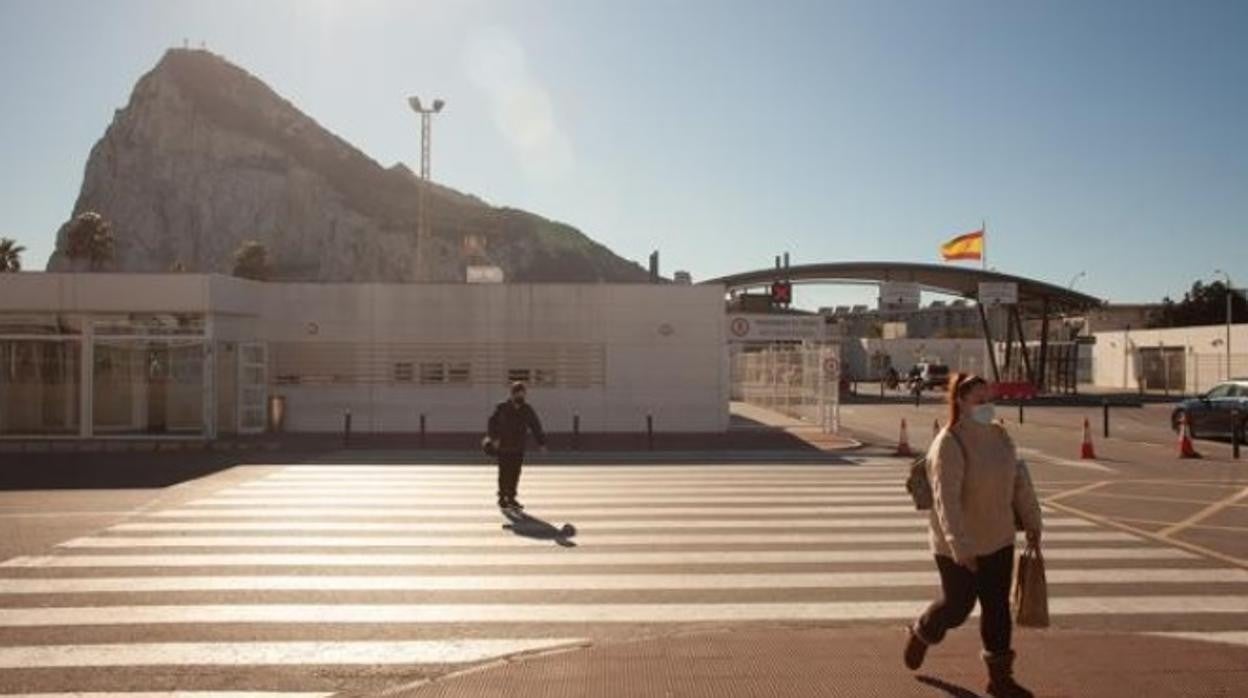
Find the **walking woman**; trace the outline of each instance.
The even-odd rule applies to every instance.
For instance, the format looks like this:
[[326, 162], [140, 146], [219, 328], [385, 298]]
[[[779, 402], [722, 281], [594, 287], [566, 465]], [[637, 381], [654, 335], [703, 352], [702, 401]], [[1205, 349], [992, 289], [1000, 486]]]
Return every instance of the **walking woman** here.
[[989, 679], [987, 694], [999, 698], [1030, 698], [1033, 694], [1014, 681], [1009, 596], [1013, 572], [1016, 526], [1025, 530], [1028, 543], [1039, 546], [1042, 524], [1039, 503], [1025, 467], [1020, 464], [1014, 444], [1003, 427], [995, 422], [990, 386], [978, 375], [954, 374], [948, 389], [949, 422], [934, 441], [927, 460], [934, 501], [930, 518], [930, 540], [941, 582], [942, 594], [909, 628], [904, 655], [905, 665], [913, 671], [921, 666], [928, 647], [942, 641], [948, 631], [963, 624], [978, 601], [981, 608], [980, 629]]

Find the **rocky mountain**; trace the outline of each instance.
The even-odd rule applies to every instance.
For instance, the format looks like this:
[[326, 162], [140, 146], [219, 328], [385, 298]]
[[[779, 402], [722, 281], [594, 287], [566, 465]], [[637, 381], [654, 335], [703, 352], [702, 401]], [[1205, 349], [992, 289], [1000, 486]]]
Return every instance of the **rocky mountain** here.
[[[574, 228], [521, 210], [493, 207], [477, 198], [430, 182], [426, 191], [428, 233], [417, 246], [420, 180], [403, 164], [386, 168], [324, 128], [244, 70], [205, 50], [173, 49], [137, 83], [129, 100], [91, 151], [74, 214], [96, 210], [113, 225], [118, 271], [167, 271], [178, 265], [188, 271], [231, 272], [234, 252], [244, 240], [254, 239], [266, 244], [275, 279], [314, 281], [460, 281], [468, 264], [491, 263], [501, 267], [509, 281], [646, 281], [649, 275], [640, 265], [623, 259]], [[62, 227], [48, 270], [72, 269], [76, 263], [65, 255], [67, 231]]]

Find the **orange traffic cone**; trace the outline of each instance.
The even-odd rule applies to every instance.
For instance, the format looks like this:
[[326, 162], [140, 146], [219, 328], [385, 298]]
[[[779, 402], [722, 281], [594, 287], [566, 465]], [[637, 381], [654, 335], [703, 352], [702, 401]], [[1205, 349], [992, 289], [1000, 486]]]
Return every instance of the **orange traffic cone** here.
[[1089, 420], [1086, 417], [1083, 424], [1083, 433], [1081, 449], [1081, 459], [1097, 459], [1091, 437]]
[[906, 420], [903, 418], [900, 425], [900, 430], [899, 441], [895, 453], [898, 456], [912, 456], [913, 453], [908, 442], [908, 433]]
[[1186, 414], [1181, 414], [1180, 419], [1179, 442], [1179, 457], [1186, 459], [1202, 458], [1201, 454], [1195, 450], [1191, 439], [1188, 419]]

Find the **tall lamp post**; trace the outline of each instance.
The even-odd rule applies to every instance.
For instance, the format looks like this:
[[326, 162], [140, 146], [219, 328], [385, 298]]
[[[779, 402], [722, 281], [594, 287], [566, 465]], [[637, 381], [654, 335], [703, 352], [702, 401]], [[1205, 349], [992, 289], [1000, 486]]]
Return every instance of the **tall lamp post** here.
[[418, 190], [418, 219], [415, 255], [416, 259], [416, 281], [423, 278], [423, 263], [424, 259], [423, 248], [427, 234], [426, 193], [427, 185], [430, 177], [431, 127], [432, 115], [440, 112], [446, 104], [441, 98], [433, 100], [431, 107], [425, 108], [418, 96], [408, 97], [408, 105], [421, 117], [421, 155]]
[[1231, 279], [1228, 273], [1222, 270], [1218, 269], [1213, 273], [1225, 276], [1226, 292], [1226, 336], [1225, 340], [1226, 354], [1226, 379], [1231, 380], [1231, 368], [1232, 354], [1231, 343], [1233, 300], [1233, 289]]

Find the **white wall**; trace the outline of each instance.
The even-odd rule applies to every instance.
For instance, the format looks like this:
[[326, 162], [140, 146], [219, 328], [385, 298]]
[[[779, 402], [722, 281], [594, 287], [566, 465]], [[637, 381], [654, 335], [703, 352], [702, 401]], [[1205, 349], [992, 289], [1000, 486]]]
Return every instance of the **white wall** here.
[[[0, 275], [0, 312], [120, 313], [127, 312], [204, 312], [213, 316], [209, 330], [219, 340], [240, 341], [383, 344], [457, 342], [470, 344], [585, 343], [601, 346], [605, 356], [604, 383], [587, 388], [531, 386], [529, 395], [551, 431], [570, 431], [573, 414], [580, 415], [583, 432], [644, 430], [646, 414], [653, 414], [657, 431], [710, 432], [727, 429], [729, 381], [722, 286], [623, 284], [266, 284], [219, 276], [188, 274], [66, 274], [22, 273]], [[286, 397], [288, 430], [338, 431], [344, 409], [351, 409], [355, 431], [414, 431], [424, 411], [430, 431], [481, 431], [494, 403], [506, 396], [506, 379], [501, 374], [495, 384], [460, 386], [385, 382], [270, 386], [271, 391]]]
[[[401, 343], [406, 342], [468, 342], [476, 344], [599, 343], [605, 347], [605, 385], [583, 388], [530, 386], [530, 398], [551, 431], [570, 431], [573, 415], [580, 415], [582, 431], [641, 431], [649, 413], [659, 431], [721, 431], [727, 427], [727, 361], [724, 340], [723, 292], [719, 287], [625, 284], [508, 284], [486, 285], [446, 284], [396, 285], [273, 284], [266, 286], [260, 325], [268, 341]], [[353, 429], [364, 431], [407, 431], [417, 429], [421, 412], [426, 413], [429, 431], [480, 431], [493, 405], [505, 397], [506, 379], [500, 375], [494, 384], [457, 387], [404, 384], [273, 386], [288, 399], [288, 429], [316, 431], [341, 429], [343, 411], [352, 411]]]
[[[1139, 348], [1176, 347], [1184, 349], [1185, 392], [1204, 392], [1216, 382], [1227, 379], [1226, 360], [1226, 325], [1212, 325], [1180, 328], [1098, 332], [1093, 350], [1093, 380], [1098, 387], [1138, 390], [1140, 365]], [[1232, 357], [1230, 377], [1248, 376], [1248, 324], [1232, 325], [1231, 339]]]

